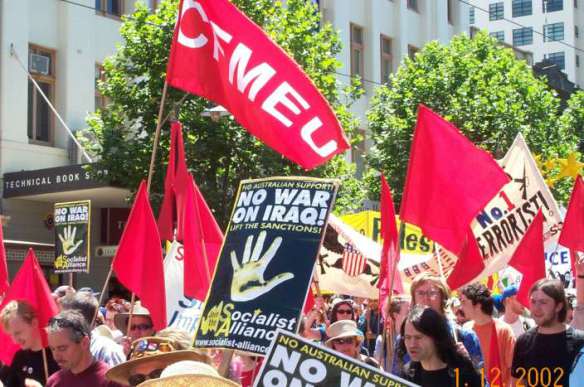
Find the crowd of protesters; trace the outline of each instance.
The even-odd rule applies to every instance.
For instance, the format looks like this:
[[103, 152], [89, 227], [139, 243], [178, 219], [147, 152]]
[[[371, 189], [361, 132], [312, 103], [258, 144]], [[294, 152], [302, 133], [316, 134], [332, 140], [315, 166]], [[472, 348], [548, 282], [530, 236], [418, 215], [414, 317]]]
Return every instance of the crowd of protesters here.
[[[442, 278], [422, 273], [411, 283], [410, 294], [393, 295], [380, 307], [377, 300], [335, 295], [317, 298], [314, 308], [303, 317], [298, 333], [344, 355], [423, 386], [532, 386], [532, 374], [537, 371], [539, 380], [549, 373], [555, 381], [555, 386], [581, 385], [584, 374], [577, 378], [578, 362], [584, 361], [584, 276], [584, 263], [577, 264], [576, 295], [568, 296], [560, 280], [541, 279], [529, 290], [529, 308], [525, 308], [517, 299], [518, 287], [511, 285], [494, 294], [483, 284], [475, 283], [463, 287], [453, 294]], [[6, 387], [71, 386], [161, 386], [186, 385], [251, 386], [261, 364], [261, 358], [192, 347], [192, 337], [189, 332], [171, 328], [156, 332], [148, 311], [137, 301], [130, 316], [130, 302], [118, 297], [110, 298], [101, 308], [95, 293], [89, 288], [76, 289], [62, 285], [52, 293], [60, 311], [45, 328], [49, 346], [43, 352], [41, 332], [35, 310], [26, 301], [10, 301], [0, 312], [0, 326], [20, 347], [10, 366], [1, 366], [0, 381]]]

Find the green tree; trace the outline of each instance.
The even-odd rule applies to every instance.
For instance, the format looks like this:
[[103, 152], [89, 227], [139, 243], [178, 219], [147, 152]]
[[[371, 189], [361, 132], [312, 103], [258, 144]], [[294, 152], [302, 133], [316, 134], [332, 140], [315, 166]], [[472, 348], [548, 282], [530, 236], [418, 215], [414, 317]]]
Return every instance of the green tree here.
[[[95, 166], [108, 168], [111, 181], [135, 191], [139, 181], [147, 176], [156, 122], [177, 11], [177, 0], [165, 0], [153, 14], [137, 2], [137, 10], [128, 17], [124, 17], [121, 29], [123, 43], [114, 55], [104, 61], [105, 81], [99, 83], [99, 91], [110, 100], [108, 106], [88, 118], [89, 127], [81, 137], [99, 159]], [[188, 165], [220, 224], [225, 225], [229, 215], [232, 198], [241, 179], [279, 175], [303, 175], [338, 178], [343, 181], [336, 207], [340, 212], [360, 206], [364, 195], [361, 183], [354, 178], [354, 165], [347, 163], [342, 156], [338, 156], [325, 165], [309, 172], [304, 171], [258, 141], [230, 117], [216, 122], [200, 116], [204, 109], [213, 106], [209, 101], [169, 88], [164, 112], [173, 111], [184, 127], [185, 147]], [[333, 107], [346, 133], [350, 136], [357, 125], [348, 108], [359, 95], [358, 81], [340, 91], [334, 73], [341, 64], [334, 57], [342, 50], [338, 35], [329, 24], [321, 25], [320, 14], [312, 4], [304, 0], [288, 0], [286, 7], [270, 0], [235, 0], [235, 4], [266, 31], [276, 42], [295, 58]], [[169, 143], [168, 121], [163, 128], [151, 193], [155, 203], [160, 202]]]
[[[394, 198], [399, 204], [404, 183], [418, 104], [424, 104], [454, 124], [472, 141], [498, 158], [504, 154], [520, 130], [523, 134], [533, 153], [541, 155], [542, 159], [564, 156], [576, 148], [577, 137], [571, 120], [562, 119], [559, 100], [544, 81], [536, 78], [530, 68], [524, 61], [516, 59], [512, 51], [503, 47], [482, 31], [473, 38], [463, 35], [455, 36], [447, 46], [434, 42], [429, 43], [412, 59], [406, 59], [391, 79], [388, 85], [379, 87], [371, 102], [368, 119], [374, 145], [368, 158], [371, 167], [384, 172], [394, 192]], [[378, 179], [373, 179], [370, 175], [367, 179], [371, 192], [377, 192]], [[572, 115], [581, 122], [582, 108], [582, 103], [578, 114]]]

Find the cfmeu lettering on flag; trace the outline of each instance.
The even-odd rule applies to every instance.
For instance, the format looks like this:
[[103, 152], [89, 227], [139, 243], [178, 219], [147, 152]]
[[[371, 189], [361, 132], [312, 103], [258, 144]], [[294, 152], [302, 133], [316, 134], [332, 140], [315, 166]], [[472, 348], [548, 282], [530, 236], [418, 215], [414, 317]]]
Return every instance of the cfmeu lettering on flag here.
[[[169, 61], [168, 81], [171, 85], [201, 95], [225, 106], [244, 127], [271, 147], [306, 168], [311, 168], [322, 163], [335, 154], [347, 149], [348, 145], [337, 120], [328, 103], [298, 66], [256, 26], [226, 0], [182, 0], [175, 38]], [[282, 138], [284, 134], [291, 138]]]

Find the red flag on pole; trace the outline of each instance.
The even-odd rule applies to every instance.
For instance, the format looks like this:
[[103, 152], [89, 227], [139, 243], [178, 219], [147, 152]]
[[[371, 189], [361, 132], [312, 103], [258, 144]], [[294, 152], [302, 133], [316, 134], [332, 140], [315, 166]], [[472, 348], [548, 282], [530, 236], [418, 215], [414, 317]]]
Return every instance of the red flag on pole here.
[[510, 265], [523, 274], [519, 289], [517, 295], [517, 300], [526, 307], [529, 307], [529, 291], [532, 285], [540, 279], [545, 277], [545, 262], [543, 236], [543, 216], [541, 210], [539, 211], [521, 240], [509, 262]]
[[468, 227], [466, 239], [462, 251], [458, 254], [458, 259], [453, 270], [448, 277], [447, 282], [451, 289], [456, 289], [470, 282], [483, 272], [485, 265], [475, 238], [469, 225]]
[[[0, 305], [0, 311], [11, 301], [15, 300], [20, 301], [25, 301], [33, 307], [37, 314], [38, 324], [43, 347], [48, 346], [46, 333], [44, 329], [47, 325], [50, 318], [54, 316], [58, 313], [58, 308], [51, 295], [51, 292], [46, 281], [33, 250], [29, 249], [28, 253], [20, 269], [16, 275], [10, 287], [7, 291], [4, 299]], [[13, 342], [0, 326], [0, 361], [10, 365], [14, 355], [18, 350], [19, 346]]]
[[[399, 234], [397, 229], [394, 206], [390, 188], [385, 178], [382, 173], [381, 178], [381, 196], [380, 201], [381, 223], [381, 236], [383, 240], [383, 245], [381, 253], [380, 272], [378, 286], [380, 290], [380, 298], [379, 307], [382, 309], [386, 299], [392, 290], [400, 294], [404, 293], [403, 284], [397, 267], [400, 257], [400, 249]], [[392, 272], [394, 275], [393, 283], [391, 279]]]
[[182, 132], [182, 124], [176, 120], [171, 123], [171, 137], [168, 163], [167, 168], [164, 185], [164, 193], [163, 200], [159, 214], [158, 223], [159, 232], [162, 240], [174, 240], [174, 228], [177, 215], [175, 193], [173, 188], [178, 170], [187, 169], [186, 165]]
[[7, 265], [6, 255], [4, 245], [4, 240], [3, 236], [1, 218], [0, 219], [0, 300], [2, 295], [6, 292], [9, 287], [9, 279]]
[[337, 154], [349, 149], [349, 144], [335, 115], [327, 101], [299, 66], [256, 25], [227, 0], [181, 0], [167, 68], [167, 81], [169, 85], [214, 101], [229, 110], [241, 125], [267, 145], [304, 168], [310, 169], [322, 164]]
[[460, 254], [467, 242], [468, 229], [473, 218], [497, 193], [509, 180], [504, 171], [488, 153], [478, 148], [470, 141], [453, 125], [423, 105], [419, 105], [418, 118], [411, 149], [407, 175], [400, 213], [401, 220], [419, 226], [427, 236], [456, 255]]
[[149, 310], [155, 329], [159, 330], [166, 327], [166, 299], [161, 241], [156, 223], [148, 198], [146, 183], [142, 181], [126, 224], [117, 250], [113, 262], [113, 269], [121, 283], [139, 297], [145, 307]]
[[179, 206], [179, 213], [183, 215], [179, 217], [179, 228], [182, 232], [184, 249], [184, 291], [185, 295], [202, 301], [204, 301], [209, 288], [223, 240], [223, 235], [212, 213], [190, 174], [181, 174], [177, 179], [175, 188], [181, 192], [177, 194], [177, 202]]
[[584, 252], [584, 182], [581, 176], [578, 176], [575, 181], [568, 208], [559, 239], [560, 244], [572, 250]]

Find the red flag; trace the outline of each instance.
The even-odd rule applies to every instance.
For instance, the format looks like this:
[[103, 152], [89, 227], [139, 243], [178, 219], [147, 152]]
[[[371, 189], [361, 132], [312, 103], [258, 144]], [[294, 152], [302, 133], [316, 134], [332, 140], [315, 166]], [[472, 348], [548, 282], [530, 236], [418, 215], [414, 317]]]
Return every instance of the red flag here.
[[517, 247], [508, 264], [523, 274], [519, 289], [517, 295], [517, 300], [526, 307], [529, 307], [529, 291], [532, 285], [540, 279], [545, 277], [545, 264], [543, 234], [543, 216], [540, 209]]
[[578, 176], [575, 181], [568, 208], [559, 239], [560, 244], [572, 250], [584, 252], [584, 182], [581, 176]]
[[209, 288], [223, 240], [223, 235], [212, 213], [190, 174], [185, 174], [178, 175], [175, 187], [177, 191], [177, 203], [179, 207], [179, 228], [182, 232], [184, 249], [184, 266], [185, 270], [184, 295], [203, 301]]
[[9, 287], [9, 279], [7, 265], [6, 255], [4, 247], [4, 242], [2, 229], [1, 216], [0, 218], [0, 300], [2, 295], [6, 292]]
[[[380, 290], [380, 298], [379, 307], [382, 308], [390, 291], [395, 291], [400, 294], [404, 294], [403, 284], [397, 268], [400, 257], [400, 251], [399, 234], [397, 229], [394, 206], [390, 188], [384, 176], [381, 174], [381, 196], [380, 201], [381, 223], [381, 236], [383, 240], [383, 245], [381, 255], [380, 272], [378, 286]], [[393, 290], [391, 282], [391, 273], [394, 273]]]
[[324, 163], [335, 155], [350, 148], [335, 114], [326, 100], [299, 66], [256, 25], [227, 0], [181, 0], [167, 70], [167, 81], [169, 85], [203, 97], [222, 105], [234, 115], [235, 119], [251, 133], [276, 151], [308, 170]]
[[139, 297], [145, 307], [149, 310], [155, 329], [159, 330], [166, 327], [166, 299], [161, 241], [156, 223], [148, 198], [146, 183], [142, 181], [126, 224], [117, 250], [113, 262], [113, 268], [120, 282]]
[[482, 272], [485, 267], [478, 245], [469, 225], [468, 227], [465, 242], [462, 251], [458, 256], [458, 259], [453, 270], [446, 281], [451, 289], [457, 289], [474, 280]]
[[461, 253], [467, 240], [467, 231], [474, 216], [490, 201], [509, 179], [501, 168], [488, 153], [478, 148], [459, 132], [456, 127], [423, 105], [419, 105], [418, 118], [411, 150], [407, 176], [401, 208], [401, 220], [419, 226], [426, 235], [456, 255]]
[[[20, 269], [16, 275], [10, 287], [7, 291], [4, 299], [0, 305], [0, 311], [11, 301], [15, 300], [20, 301], [25, 301], [31, 305], [36, 312], [39, 325], [39, 330], [41, 335], [43, 348], [48, 345], [46, 333], [44, 329], [47, 325], [50, 318], [54, 316], [58, 313], [58, 308], [51, 295], [51, 292], [46, 281], [33, 250], [29, 249], [28, 253]], [[0, 325], [0, 361], [7, 364], [11, 364], [13, 356], [19, 348], [3, 330]]]
[[176, 200], [173, 188], [178, 170], [187, 169], [186, 165], [182, 132], [182, 124], [176, 120], [171, 123], [171, 138], [168, 163], [167, 168], [164, 185], [164, 193], [163, 200], [159, 214], [158, 223], [159, 232], [162, 240], [174, 240], [174, 223], [176, 220]]

